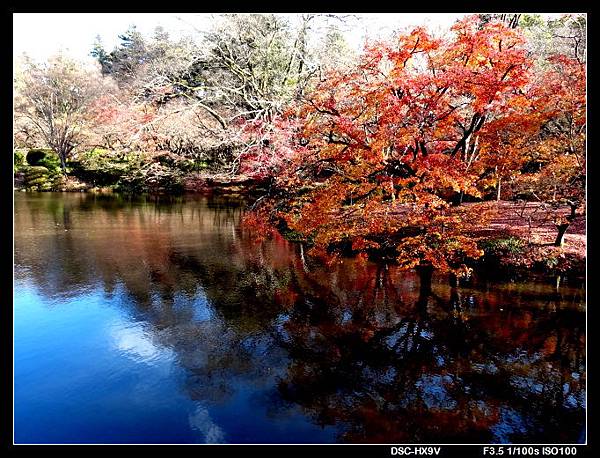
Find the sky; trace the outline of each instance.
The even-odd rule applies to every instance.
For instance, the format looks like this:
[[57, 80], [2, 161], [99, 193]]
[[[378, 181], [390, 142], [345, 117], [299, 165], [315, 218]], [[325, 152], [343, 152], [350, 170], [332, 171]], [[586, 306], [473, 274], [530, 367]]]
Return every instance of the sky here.
[[[13, 54], [15, 58], [25, 52], [30, 57], [37, 60], [43, 60], [60, 51], [80, 60], [90, 60], [89, 53], [98, 35], [107, 50], [112, 50], [118, 41], [118, 35], [127, 30], [133, 23], [142, 34], [150, 35], [159, 24], [174, 37], [195, 34], [195, 29], [206, 30], [211, 26], [213, 20], [209, 14], [125, 13], [15, 13], [13, 17], [14, 29]], [[362, 46], [365, 35], [383, 37], [397, 29], [415, 25], [427, 25], [433, 28], [447, 28], [458, 18], [465, 14], [430, 13], [424, 14], [406, 13], [359, 14], [360, 20], [351, 20], [352, 27], [346, 33], [347, 40], [353, 46], [358, 48]], [[293, 21], [298, 16], [290, 14], [284, 14]]]
[[[106, 50], [112, 50], [118, 42], [118, 36], [134, 24], [143, 35], [151, 35], [157, 26], [161, 26], [174, 38], [187, 35], [194, 35], [197, 30], [208, 30], [215, 19], [211, 14], [186, 13], [182, 14], [172, 13], [14, 13], [13, 18], [14, 27], [13, 56], [16, 58], [24, 53], [36, 60], [44, 60], [60, 51], [82, 61], [93, 61], [89, 54], [97, 36], [99, 35]], [[369, 14], [353, 14], [359, 19], [350, 19], [345, 33], [348, 43], [356, 49], [361, 49], [366, 36], [373, 38], [384, 38], [396, 30], [411, 26], [426, 25], [431, 30], [440, 32], [450, 27], [458, 18], [463, 17], [464, 13], [373, 13]], [[300, 16], [292, 14], [281, 14], [288, 17], [293, 24]], [[558, 16], [557, 13], [544, 16]]]

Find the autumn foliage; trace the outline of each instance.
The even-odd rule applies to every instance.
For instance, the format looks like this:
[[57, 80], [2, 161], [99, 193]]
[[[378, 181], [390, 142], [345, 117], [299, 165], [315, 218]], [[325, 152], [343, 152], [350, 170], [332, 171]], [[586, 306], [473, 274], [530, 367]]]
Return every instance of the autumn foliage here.
[[105, 76], [85, 79], [75, 64], [64, 60], [47, 68], [27, 65], [16, 86], [16, 143], [21, 147], [51, 147], [60, 153], [65, 174], [68, 159], [86, 165], [85, 155], [98, 147], [115, 160], [116, 189], [156, 192], [207, 189], [215, 176], [224, 182], [250, 183], [262, 191], [246, 220], [259, 236], [271, 234], [276, 229], [311, 246], [311, 253], [333, 262], [340, 253], [391, 260], [408, 269], [422, 266], [468, 276], [472, 261], [482, 255], [479, 240], [494, 207], [485, 201], [535, 201], [549, 213], [558, 233], [554, 245], [562, 247], [565, 232], [585, 207], [586, 161], [586, 109], [585, 16], [573, 15], [547, 21], [528, 14], [519, 26], [519, 15], [472, 15], [457, 21], [445, 34], [433, 34], [422, 26], [396, 35], [393, 40], [367, 42], [362, 53], [335, 57], [343, 41], [332, 28], [320, 50], [309, 47], [308, 30], [331, 15], [305, 14], [293, 37], [281, 17], [257, 15], [230, 15], [202, 41], [172, 40], [162, 32], [149, 41], [133, 29], [121, 37], [122, 44], [107, 54], [99, 43], [94, 52]]
[[[358, 65], [348, 70], [330, 72], [303, 101], [286, 112], [268, 132], [261, 128], [260, 140], [255, 143], [245, 167], [261, 175], [270, 173], [276, 182], [274, 199], [264, 201], [262, 210], [286, 229], [300, 234], [313, 245], [313, 253], [321, 255], [344, 252], [392, 257], [403, 267], [427, 266], [460, 274], [469, 274], [468, 260], [481, 256], [473, 231], [485, 223], [486, 213], [480, 205], [460, 205], [463, 201], [480, 202], [491, 187], [500, 199], [501, 180], [518, 181], [534, 155], [544, 166], [544, 172], [535, 174], [535, 180], [549, 180], [570, 195], [574, 169], [584, 164], [585, 118], [584, 66], [565, 56], [552, 56], [543, 74], [534, 65], [521, 31], [493, 21], [484, 24], [469, 16], [456, 23], [447, 37], [436, 38], [421, 27], [399, 36], [393, 43], [369, 43]], [[575, 178], [574, 187], [581, 191], [582, 185]]]

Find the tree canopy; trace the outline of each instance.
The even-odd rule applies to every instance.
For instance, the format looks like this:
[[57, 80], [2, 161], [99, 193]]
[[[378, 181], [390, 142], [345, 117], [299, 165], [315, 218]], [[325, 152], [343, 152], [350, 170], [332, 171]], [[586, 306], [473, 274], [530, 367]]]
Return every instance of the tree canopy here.
[[[131, 167], [125, 181], [175, 179], [194, 183], [201, 171], [264, 182], [269, 190], [255, 206], [256, 214], [249, 220], [265, 219], [311, 244], [314, 255], [348, 253], [392, 259], [406, 268], [433, 268], [468, 276], [470, 262], [481, 255], [477, 235], [489, 215], [487, 200], [532, 200], [544, 203], [558, 230], [556, 245], [562, 245], [564, 233], [585, 205], [586, 155], [586, 17], [572, 14], [547, 20], [536, 14], [482, 14], [463, 17], [445, 33], [434, 33], [421, 26], [396, 33], [393, 38], [367, 42], [362, 52], [355, 52], [344, 39], [345, 15], [301, 14], [295, 24], [276, 14], [226, 14], [215, 17], [212, 28], [193, 37], [173, 38], [160, 27], [148, 38], [132, 27], [122, 34], [115, 49], [106, 51], [99, 39], [90, 53], [99, 63], [95, 72], [59, 56], [46, 64], [27, 63], [16, 82], [16, 140], [31, 147], [50, 147], [58, 153], [65, 168], [68, 157], [99, 147], [118, 157], [140, 150], [139, 166]], [[568, 216], [557, 210], [568, 205]]]

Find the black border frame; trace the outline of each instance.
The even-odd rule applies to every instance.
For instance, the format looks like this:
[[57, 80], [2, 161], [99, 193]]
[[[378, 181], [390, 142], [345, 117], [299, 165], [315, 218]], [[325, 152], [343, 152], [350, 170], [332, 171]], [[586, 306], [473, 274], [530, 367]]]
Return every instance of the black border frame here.
[[[412, 456], [428, 456], [415, 454], [417, 448], [431, 446], [441, 447], [440, 457], [454, 456], [467, 457], [498, 456], [499, 449], [504, 448], [502, 457], [510, 457], [507, 445], [489, 445], [496, 453], [484, 455], [483, 445], [440, 445], [436, 444], [408, 445], [401, 444], [379, 445], [324, 444], [316, 445], [200, 445], [142, 445], [13, 445], [13, 299], [12, 271], [14, 226], [8, 223], [13, 221], [12, 123], [12, 103], [13, 13], [122, 12], [166, 13], [170, 10], [146, 3], [143, 7], [122, 4], [87, 4], [88, 10], [80, 3], [71, 7], [49, 3], [39, 4], [28, 2], [15, 5], [6, 5], [3, 10], [1, 31], [5, 34], [2, 55], [3, 64], [0, 73], [0, 105], [5, 115], [1, 119], [4, 158], [0, 163], [0, 203], [2, 208], [0, 258], [2, 262], [2, 294], [11, 301], [0, 301], [2, 333], [2, 377], [3, 385], [2, 416], [0, 438], [2, 451], [13, 454], [32, 453], [39, 454], [53, 453], [78, 454], [93, 452], [109, 453], [119, 450], [125, 453], [155, 451], [159, 453], [190, 453], [215, 456], [232, 453], [241, 456], [257, 454], [271, 456], [301, 455], [372, 456], [392, 456], [392, 446], [405, 447], [413, 451]], [[465, 1], [458, 4], [448, 2], [433, 9], [434, 3], [402, 4], [398, 2], [374, 5], [367, 3], [350, 5], [342, 2], [311, 2], [285, 3], [243, 2], [239, 1], [189, 6], [179, 5], [175, 8], [178, 12], [261, 12], [272, 11], [286, 13], [302, 12], [401, 13], [430, 13], [509, 12], [584, 12], [588, 14], [587, 123], [587, 157], [588, 171], [587, 186], [588, 198], [586, 211], [588, 228], [592, 226], [594, 204], [593, 196], [594, 181], [589, 178], [594, 166], [593, 129], [590, 101], [595, 89], [592, 66], [595, 58], [589, 59], [595, 49], [593, 41], [594, 21], [590, 2], [572, 1], [558, 5], [529, 3], [511, 0], [496, 3]], [[590, 273], [589, 254], [595, 246], [594, 237], [587, 237], [588, 262], [586, 270], [587, 362], [595, 352], [591, 350], [596, 318], [593, 289], [587, 288]], [[590, 456], [596, 439], [592, 431], [593, 424], [590, 407], [591, 391], [590, 367], [587, 363], [587, 445], [568, 445], [576, 447], [578, 456]], [[530, 446], [538, 452], [532, 456], [543, 456], [543, 444]], [[51, 30], [34, 31], [30, 33], [51, 33]], [[525, 445], [514, 444], [519, 448]]]

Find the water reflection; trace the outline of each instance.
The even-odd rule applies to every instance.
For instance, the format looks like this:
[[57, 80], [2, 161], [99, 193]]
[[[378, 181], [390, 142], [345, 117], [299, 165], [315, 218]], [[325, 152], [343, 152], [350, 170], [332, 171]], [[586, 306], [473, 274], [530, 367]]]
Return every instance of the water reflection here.
[[[278, 238], [261, 243], [238, 224], [244, 207], [237, 201], [180, 198], [167, 201], [73, 194], [15, 195], [16, 332], [15, 383], [38, 387], [42, 398], [45, 380], [31, 357], [34, 348], [45, 344], [43, 337], [21, 338], [39, 317], [19, 314], [19, 288], [32, 284], [45, 306], [40, 313], [56, 314], [67, 302], [75, 307], [109, 307], [125, 316], [105, 327], [110, 344], [100, 340], [93, 344], [116, 349], [105, 358], [122, 370], [137, 373], [140, 364], [163, 367], [168, 383], [144, 398], [146, 403], [170, 403], [173, 428], [141, 434], [141, 442], [377, 442], [392, 443], [445, 442], [516, 442], [571, 443], [580, 441], [585, 418], [585, 306], [583, 289], [570, 286], [557, 289], [543, 283], [515, 284], [483, 284], [452, 290], [439, 278], [430, 290], [421, 288], [415, 276], [392, 267], [349, 261], [329, 269], [305, 259], [299, 247]], [[75, 431], [66, 424], [58, 437], [71, 442], [107, 440], [96, 431]], [[40, 406], [31, 390], [15, 398], [15, 416]], [[84, 341], [87, 336], [65, 333], [65, 318], [50, 320], [51, 330]], [[140, 412], [134, 423], [141, 429], [158, 419]], [[36, 432], [16, 421], [29, 441], [36, 442]], [[93, 290], [105, 301], [94, 305], [84, 299]], [[111, 389], [125, 391], [118, 380], [95, 381], [113, 385]], [[57, 365], [52, 372], [54, 378], [70, 377]], [[73, 389], [63, 395], [78, 400], [78, 391]], [[68, 345], [76, 348], [81, 342], [69, 340]]]

